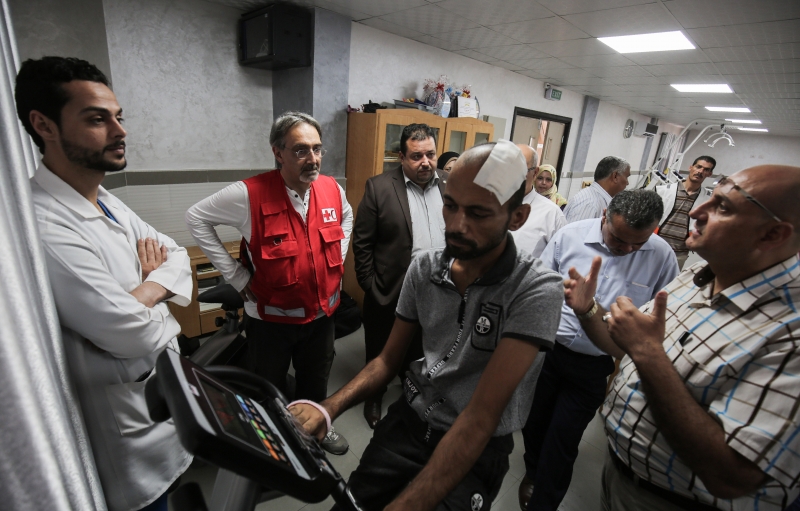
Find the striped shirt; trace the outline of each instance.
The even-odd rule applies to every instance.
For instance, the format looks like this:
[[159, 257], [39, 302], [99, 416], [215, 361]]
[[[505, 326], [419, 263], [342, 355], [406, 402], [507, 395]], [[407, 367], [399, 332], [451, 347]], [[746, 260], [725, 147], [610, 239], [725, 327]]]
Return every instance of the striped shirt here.
[[[636, 367], [627, 355], [621, 362], [620, 371], [606, 400], [604, 416], [607, 436], [611, 448], [640, 478], [681, 495], [724, 510], [781, 511], [797, 497], [800, 472], [800, 319], [797, 308], [800, 302], [800, 260], [795, 256], [712, 296], [713, 274], [703, 262], [691, 266], [666, 287], [668, 296], [664, 350], [695, 399], [723, 428], [727, 445], [758, 466], [772, 479], [758, 491], [733, 500], [717, 499], [710, 494], [703, 483], [677, 455], [659, 431], [648, 405]], [[640, 309], [649, 313], [652, 301]], [[688, 337], [681, 346], [679, 339], [687, 333]]]
[[590, 186], [582, 190], [569, 200], [564, 212], [568, 223], [570, 223], [581, 220], [601, 217], [603, 211], [608, 205], [612, 198], [605, 189], [596, 182], [593, 182]]
[[660, 227], [658, 233], [670, 246], [677, 255], [688, 255], [689, 251], [685, 243], [688, 234], [689, 222], [689, 213], [693, 207], [701, 189], [696, 190], [694, 193], [690, 193], [686, 190], [683, 182], [679, 182], [674, 205], [671, 213]]

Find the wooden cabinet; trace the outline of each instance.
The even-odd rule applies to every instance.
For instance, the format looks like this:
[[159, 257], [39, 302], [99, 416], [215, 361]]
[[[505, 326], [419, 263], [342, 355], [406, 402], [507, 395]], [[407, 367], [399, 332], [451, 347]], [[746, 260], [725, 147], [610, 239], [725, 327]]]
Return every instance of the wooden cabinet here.
[[[436, 132], [437, 155], [451, 150], [461, 153], [477, 144], [494, 140], [494, 126], [490, 123], [472, 118], [444, 118], [414, 109], [380, 109], [374, 114], [354, 112], [348, 114], [347, 154], [346, 159], [346, 191], [347, 199], [356, 214], [360, 202], [364, 194], [366, 180], [381, 173], [399, 166], [400, 137], [404, 126], [415, 123], [426, 123]], [[351, 247], [345, 262], [345, 273], [343, 281], [343, 289], [362, 305], [363, 293], [355, 279], [354, 260]]]
[[[187, 307], [181, 307], [171, 302], [167, 303], [171, 312], [181, 326], [181, 333], [189, 337], [195, 337], [212, 333], [219, 329], [214, 323], [214, 318], [225, 316], [222, 309], [197, 302], [197, 298], [200, 288], [209, 289], [222, 281], [220, 272], [213, 267], [208, 259], [199, 247], [193, 246], [186, 249], [190, 259], [193, 284], [192, 301]], [[239, 258], [240, 242], [226, 242], [224, 245], [233, 258]]]

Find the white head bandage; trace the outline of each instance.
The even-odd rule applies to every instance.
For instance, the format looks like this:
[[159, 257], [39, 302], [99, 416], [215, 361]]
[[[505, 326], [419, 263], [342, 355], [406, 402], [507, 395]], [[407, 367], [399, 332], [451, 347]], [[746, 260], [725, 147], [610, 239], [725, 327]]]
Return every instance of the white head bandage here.
[[527, 165], [524, 156], [519, 148], [511, 142], [506, 140], [499, 140], [491, 152], [488, 158], [474, 179], [474, 183], [492, 192], [498, 199], [501, 205], [506, 203], [511, 196], [519, 190], [527, 175]]

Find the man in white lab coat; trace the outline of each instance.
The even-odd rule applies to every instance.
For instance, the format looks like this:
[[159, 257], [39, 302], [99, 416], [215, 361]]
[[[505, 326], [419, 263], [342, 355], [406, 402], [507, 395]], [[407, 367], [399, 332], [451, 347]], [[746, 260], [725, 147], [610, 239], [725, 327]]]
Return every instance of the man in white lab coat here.
[[71, 379], [77, 393], [108, 508], [112, 511], [166, 510], [166, 491], [191, 463], [191, 456], [181, 447], [173, 424], [151, 422], [144, 399], [144, 386], [153, 369], [157, 356], [167, 347], [178, 349], [176, 336], [181, 329], [167, 307], [166, 300], [185, 306], [190, 302], [192, 283], [187, 251], [140, 219], [134, 212], [100, 186], [106, 172], [125, 168], [125, 136], [121, 109], [102, 72], [88, 62], [72, 58], [46, 57], [24, 62], [17, 77], [16, 101], [19, 118], [43, 154], [42, 160], [31, 182], [38, 224], [65, 347]]

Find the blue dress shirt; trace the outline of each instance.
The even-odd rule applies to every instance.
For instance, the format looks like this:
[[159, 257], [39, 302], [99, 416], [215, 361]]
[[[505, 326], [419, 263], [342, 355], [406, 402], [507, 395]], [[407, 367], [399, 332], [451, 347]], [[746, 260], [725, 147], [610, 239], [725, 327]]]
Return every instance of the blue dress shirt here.
[[[624, 256], [614, 256], [603, 242], [600, 218], [571, 223], [559, 230], [550, 241], [541, 256], [543, 263], [568, 279], [569, 267], [574, 267], [583, 275], [588, 275], [594, 256], [600, 256], [603, 260], [599, 275], [595, 297], [598, 303], [607, 310], [618, 296], [628, 296], [638, 308], [647, 303], [679, 274], [676, 256], [668, 244], [658, 236], [651, 235], [649, 239], [639, 250]], [[562, 307], [561, 319], [555, 340], [575, 352], [598, 356], [606, 353], [596, 347], [586, 335], [572, 309], [565, 303]]]

